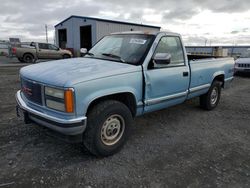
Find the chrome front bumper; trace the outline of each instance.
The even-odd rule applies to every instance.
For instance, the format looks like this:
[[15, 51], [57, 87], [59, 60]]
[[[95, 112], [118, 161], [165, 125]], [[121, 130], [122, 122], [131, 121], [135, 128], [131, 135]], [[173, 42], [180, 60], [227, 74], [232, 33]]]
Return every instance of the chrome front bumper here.
[[75, 135], [82, 134], [84, 131], [86, 127], [87, 121], [87, 117], [83, 116], [83, 117], [74, 118], [70, 119], [65, 119], [52, 116], [39, 111], [29, 107], [22, 98], [20, 89], [16, 94], [16, 100], [19, 108], [21, 108], [27, 115], [29, 119], [35, 122], [40, 125], [47, 127], [53, 130], [61, 133], [65, 135]]
[[236, 72], [250, 72], [250, 68], [244, 67], [235, 67], [234, 70]]

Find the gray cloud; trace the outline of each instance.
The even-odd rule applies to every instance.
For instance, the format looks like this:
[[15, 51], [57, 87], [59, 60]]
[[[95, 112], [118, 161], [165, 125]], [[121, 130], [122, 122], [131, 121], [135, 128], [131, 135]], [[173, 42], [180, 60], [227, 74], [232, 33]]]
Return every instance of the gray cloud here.
[[192, 18], [192, 16], [196, 15], [196, 14], [200, 12], [198, 10], [194, 10], [190, 9], [191, 10], [185, 9], [176, 9], [174, 10], [163, 14], [164, 16], [162, 17], [166, 20], [186, 20]]
[[[118, 0], [120, 1], [112, 0], [98, 0], [94, 1], [88, 0], [63, 0], [57, 1], [45, 0], [41, 1], [27, 0], [17, 0], [13, 1], [7, 0], [1, 0], [0, 23], [0, 39], [6, 39], [10, 36], [19, 36], [25, 40], [31, 39], [29, 40], [44, 39], [44, 25], [48, 24], [50, 33], [54, 31], [54, 27], [57, 23], [71, 15], [78, 15], [98, 17], [102, 17], [104, 11], [116, 13], [116, 16], [109, 17], [110, 19], [114, 19], [139, 23], [152, 24], [159, 25], [157, 21], [150, 23], [143, 19], [146, 9], [153, 10], [154, 14], [159, 14], [163, 16], [162, 23], [165, 24], [182, 24], [194, 16], [205, 10], [209, 10], [218, 13], [225, 13], [236, 12], [240, 13], [245, 11], [250, 10], [250, 0], [241, 0], [240, 2], [235, 0], [202, 0], [204, 1], [196, 0], [161, 0], [157, 1], [151, 0], [138, 0], [134, 1], [130, 0]], [[200, 32], [199, 36], [192, 37], [188, 36], [186, 41], [195, 41], [199, 42], [204, 41], [201, 36], [205, 34]], [[237, 35], [250, 32], [248, 26], [240, 30], [235, 30], [230, 33], [233, 35]], [[198, 28], [202, 27], [202, 22], [188, 26]], [[50, 35], [50, 41], [54, 38]], [[241, 41], [245, 41], [242, 38]]]
[[231, 31], [231, 34], [237, 34], [241, 31]]

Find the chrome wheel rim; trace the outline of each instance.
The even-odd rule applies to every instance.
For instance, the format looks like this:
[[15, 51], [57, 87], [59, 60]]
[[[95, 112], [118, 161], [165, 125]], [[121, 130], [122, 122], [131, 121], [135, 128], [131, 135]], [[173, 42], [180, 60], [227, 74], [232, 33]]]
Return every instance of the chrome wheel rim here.
[[103, 143], [104, 144], [109, 146], [112, 145], [116, 144], [122, 137], [125, 129], [125, 122], [123, 117], [117, 114], [113, 115], [112, 115], [106, 119], [102, 127], [101, 132], [101, 139]]
[[214, 87], [211, 93], [211, 103], [212, 105], [216, 104], [218, 97], [218, 90], [215, 86], [215, 89]]

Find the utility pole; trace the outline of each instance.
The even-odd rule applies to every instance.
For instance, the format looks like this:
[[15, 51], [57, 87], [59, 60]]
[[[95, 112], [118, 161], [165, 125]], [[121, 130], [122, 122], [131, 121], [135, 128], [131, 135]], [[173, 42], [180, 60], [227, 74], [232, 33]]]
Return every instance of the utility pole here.
[[48, 29], [47, 24], [45, 24], [45, 28], [46, 36], [46, 41], [48, 44]]

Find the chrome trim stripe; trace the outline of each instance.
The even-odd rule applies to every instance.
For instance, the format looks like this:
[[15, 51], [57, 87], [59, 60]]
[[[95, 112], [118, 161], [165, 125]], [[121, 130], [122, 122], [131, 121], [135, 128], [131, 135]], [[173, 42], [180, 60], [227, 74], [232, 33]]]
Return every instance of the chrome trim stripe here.
[[186, 92], [183, 92], [175, 94], [162, 97], [151, 99], [146, 100], [145, 103], [147, 106], [155, 104], [160, 103], [167, 100], [171, 100], [171, 99], [183, 97], [187, 95], [188, 91], [184, 91]]
[[204, 84], [206, 85], [202, 85], [195, 87], [189, 89], [190, 93], [195, 92], [200, 90], [209, 88], [211, 84]]
[[234, 79], [234, 77], [228, 77], [230, 78], [227, 78], [223, 81], [227, 82], [230, 81]]
[[82, 117], [70, 119], [63, 119], [48, 115], [33, 109], [27, 106], [25, 102], [23, 100], [21, 96], [21, 94], [20, 89], [16, 94], [16, 100], [18, 104], [22, 109], [27, 111], [31, 113], [46, 119], [59, 123], [66, 124], [70, 124], [82, 122], [82, 121], [87, 119], [88, 118], [84, 116]]
[[141, 101], [140, 100], [137, 104], [137, 107], [142, 107], [143, 106], [143, 102]]

